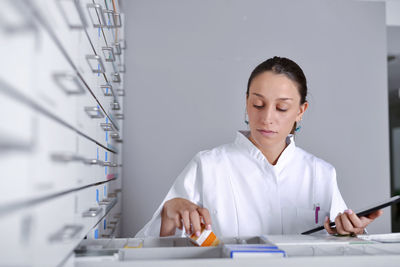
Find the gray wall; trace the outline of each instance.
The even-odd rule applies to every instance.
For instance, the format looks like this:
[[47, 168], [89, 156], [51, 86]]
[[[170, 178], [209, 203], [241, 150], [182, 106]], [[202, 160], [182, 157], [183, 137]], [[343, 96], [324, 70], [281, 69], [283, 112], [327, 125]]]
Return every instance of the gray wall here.
[[[297, 139], [297, 145], [330, 162], [337, 168], [339, 187], [349, 207], [356, 209], [389, 196], [389, 161], [385, 10], [384, 3], [369, 2], [305, 0], [301, 1], [229, 0], [167, 0], [136, 0], [125, 2], [125, 9], [127, 16], [127, 70], [125, 106], [126, 107], [123, 190], [123, 227], [125, 236], [132, 236], [149, 220], [177, 176], [196, 152], [232, 141], [238, 129], [245, 129], [244, 119], [246, 83], [251, 71], [260, 62], [275, 55], [290, 57], [301, 65], [309, 81], [309, 97], [310, 107], [303, 121], [303, 128]], [[369, 227], [370, 232], [390, 232], [390, 211], [386, 210], [385, 216]]]

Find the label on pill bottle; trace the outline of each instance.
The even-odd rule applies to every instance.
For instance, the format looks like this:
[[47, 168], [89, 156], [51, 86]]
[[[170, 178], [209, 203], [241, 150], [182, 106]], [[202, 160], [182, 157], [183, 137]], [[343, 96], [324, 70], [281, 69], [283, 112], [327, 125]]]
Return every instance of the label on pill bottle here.
[[201, 231], [200, 236], [196, 236], [196, 234], [194, 233], [189, 237], [192, 243], [196, 245], [197, 246], [205, 247], [210, 246], [219, 246], [217, 245], [221, 242], [220, 241], [212, 231], [213, 230], [208, 230], [206, 229], [204, 224], [202, 224], [201, 227]]

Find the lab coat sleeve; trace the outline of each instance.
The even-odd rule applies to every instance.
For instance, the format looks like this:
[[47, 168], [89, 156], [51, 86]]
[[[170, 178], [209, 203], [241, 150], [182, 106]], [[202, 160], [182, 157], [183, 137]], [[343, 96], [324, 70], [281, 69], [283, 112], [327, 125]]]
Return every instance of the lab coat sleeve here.
[[339, 212], [343, 213], [343, 211], [347, 209], [347, 207], [342, 197], [338, 187], [335, 168], [332, 167], [332, 195], [330, 213], [330, 221], [334, 221]]
[[[171, 199], [176, 198], [184, 198], [196, 204], [201, 206], [202, 199], [201, 198], [202, 194], [201, 189], [202, 191], [201, 180], [202, 182], [201, 159], [201, 152], [199, 152], [188, 164], [177, 178], [164, 199], [159, 207], [154, 214], [152, 218], [136, 235], [136, 237], [157, 237], [160, 235], [161, 217], [161, 212], [163, 208], [165, 202]], [[175, 236], [184, 236], [184, 232], [177, 229]]]

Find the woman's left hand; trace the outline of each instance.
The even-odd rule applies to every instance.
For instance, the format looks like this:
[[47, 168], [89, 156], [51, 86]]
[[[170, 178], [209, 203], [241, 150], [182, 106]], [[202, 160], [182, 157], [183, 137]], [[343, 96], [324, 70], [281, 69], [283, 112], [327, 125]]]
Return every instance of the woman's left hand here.
[[342, 235], [359, 234], [363, 234], [366, 227], [370, 223], [383, 214], [383, 210], [379, 210], [372, 213], [367, 216], [358, 217], [352, 210], [349, 209], [344, 211], [344, 213], [339, 213], [335, 219], [336, 228], [331, 228], [329, 224], [330, 223], [328, 215], [325, 219], [324, 227], [329, 234], [338, 234]]

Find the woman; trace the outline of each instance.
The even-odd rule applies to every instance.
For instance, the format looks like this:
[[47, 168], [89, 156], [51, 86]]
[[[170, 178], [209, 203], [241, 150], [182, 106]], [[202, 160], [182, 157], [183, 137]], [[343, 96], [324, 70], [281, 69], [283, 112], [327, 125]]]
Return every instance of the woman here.
[[[163, 202], [149, 223], [136, 236], [164, 236], [177, 235], [176, 229], [184, 229], [183, 233], [200, 235], [201, 223], [215, 232], [217, 236], [251, 236], [265, 234], [297, 234], [315, 227], [323, 223], [327, 232], [331, 234], [361, 234], [369, 223], [382, 214], [382, 210], [365, 217], [358, 217], [345, 205], [337, 185], [335, 167], [296, 146], [293, 136], [308, 106], [306, 77], [300, 67], [294, 62], [286, 58], [275, 57], [265, 61], [256, 67], [249, 78], [246, 95], [246, 109], [250, 131], [238, 132], [235, 142], [198, 153], [191, 161], [176, 180]], [[336, 228], [329, 227], [329, 219], [335, 221]]]

